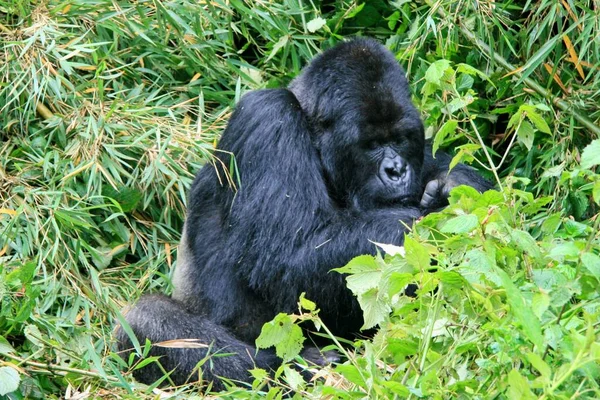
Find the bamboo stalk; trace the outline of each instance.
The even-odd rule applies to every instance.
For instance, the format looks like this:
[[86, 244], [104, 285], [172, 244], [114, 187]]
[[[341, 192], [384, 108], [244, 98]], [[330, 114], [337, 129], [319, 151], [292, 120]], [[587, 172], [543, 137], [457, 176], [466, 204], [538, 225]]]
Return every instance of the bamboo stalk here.
[[[542, 96], [549, 99], [560, 109], [565, 112], [572, 114], [575, 119], [594, 134], [598, 138], [600, 138], [600, 126], [596, 125], [590, 120], [576, 111], [566, 102], [561, 99], [555, 97], [542, 86], [532, 79], [528, 77], [523, 80], [526, 85]], [[464, 36], [472, 43], [480, 48], [488, 57], [493, 59], [504, 68], [508, 72], [513, 72], [520, 77], [522, 71], [517, 71], [516, 67], [511, 64], [496, 52], [492, 51], [489, 45], [475, 36], [475, 34], [465, 27], [461, 20], [455, 21]], [[440, 6], [435, 10], [443, 19], [449, 19], [449, 14]]]
[[[45, 120], [52, 118], [54, 115], [46, 105], [41, 102], [37, 102], [36, 106], [36, 110], [39, 115]], [[0, 32], [3, 32], [8, 34], [12, 34], [14, 32], [13, 31], [4, 25], [0, 23]]]

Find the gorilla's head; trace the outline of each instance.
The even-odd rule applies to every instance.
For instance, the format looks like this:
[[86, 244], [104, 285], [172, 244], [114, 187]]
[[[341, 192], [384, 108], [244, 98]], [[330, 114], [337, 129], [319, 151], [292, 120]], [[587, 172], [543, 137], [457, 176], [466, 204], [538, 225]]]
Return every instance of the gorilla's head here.
[[364, 39], [357, 39], [337, 46], [321, 54], [291, 83], [290, 88], [299, 101], [311, 124], [314, 144], [319, 151], [332, 196], [343, 206], [366, 209], [401, 203], [405, 205], [419, 202], [424, 146], [424, 130], [419, 114], [411, 102], [409, 88], [403, 71], [391, 53], [375, 41]]

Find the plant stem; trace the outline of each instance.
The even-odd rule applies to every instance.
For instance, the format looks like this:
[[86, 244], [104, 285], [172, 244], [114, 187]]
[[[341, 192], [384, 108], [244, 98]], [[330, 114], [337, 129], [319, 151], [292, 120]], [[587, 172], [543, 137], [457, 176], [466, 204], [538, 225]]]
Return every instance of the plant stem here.
[[117, 378], [110, 376], [104, 376], [92, 371], [85, 370], [49, 364], [50, 363], [43, 363], [31, 361], [9, 354], [3, 354], [3, 356], [17, 362], [17, 363], [26, 365], [32, 367], [38, 368], [42, 371], [35, 371], [38, 373], [56, 375], [64, 376], [70, 373], [107, 380], [111, 382], [120, 382]]

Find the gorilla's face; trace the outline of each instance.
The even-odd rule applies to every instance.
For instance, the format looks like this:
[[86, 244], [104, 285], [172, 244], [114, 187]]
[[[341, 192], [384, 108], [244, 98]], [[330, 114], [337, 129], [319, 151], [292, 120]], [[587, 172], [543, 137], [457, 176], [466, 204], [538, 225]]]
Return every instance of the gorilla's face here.
[[348, 169], [357, 172], [358, 179], [354, 182], [358, 187], [353, 188], [351, 183], [349, 188], [354, 197], [353, 201], [363, 208], [378, 207], [400, 203], [405, 205], [418, 202], [420, 197], [421, 175], [423, 160], [423, 133], [420, 120], [413, 121], [399, 120], [390, 125], [386, 124], [379, 124], [363, 127], [359, 143], [354, 146], [352, 168]]
[[400, 118], [374, 120], [371, 116], [364, 118], [360, 114], [346, 121], [334, 123], [327, 128], [323, 129], [317, 146], [320, 150], [321, 159], [332, 190], [332, 197], [344, 206], [362, 210], [390, 206], [397, 204], [407, 205], [418, 204], [421, 194], [421, 174], [423, 162], [424, 137], [422, 124], [416, 112], [403, 113]]

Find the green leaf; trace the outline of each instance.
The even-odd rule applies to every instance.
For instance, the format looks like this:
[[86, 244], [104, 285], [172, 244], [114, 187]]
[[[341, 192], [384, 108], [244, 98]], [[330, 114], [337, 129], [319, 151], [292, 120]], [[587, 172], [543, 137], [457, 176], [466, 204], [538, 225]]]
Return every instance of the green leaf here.
[[401, 398], [406, 398], [410, 396], [410, 392], [408, 388], [404, 385], [399, 382], [393, 381], [383, 381], [382, 384], [389, 390], [393, 393]]
[[513, 126], [517, 126], [517, 125], [523, 118], [523, 112], [522, 108], [519, 108], [515, 114], [513, 114], [509, 120], [507, 125], [507, 129], [509, 129], [513, 127]]
[[380, 248], [387, 254], [391, 256], [401, 255], [404, 256], [405, 254], [405, 250], [403, 246], [396, 246], [396, 245], [380, 243], [376, 242], [371, 242], [373, 243]]
[[405, 258], [408, 264], [412, 266], [421, 271], [426, 270], [430, 267], [430, 256], [428, 250], [420, 243], [410, 237], [406, 237], [404, 244], [405, 254]]
[[547, 134], [551, 134], [550, 128], [546, 122], [541, 115], [536, 112], [534, 107], [527, 105], [523, 106], [526, 112], [526, 116], [535, 126], [538, 130], [542, 132]]
[[502, 281], [502, 285], [506, 291], [507, 298], [511, 311], [524, 334], [538, 349], [543, 349], [545, 342], [542, 333], [541, 325], [540, 321], [527, 304], [520, 290], [515, 285], [505, 271], [497, 267], [496, 266], [496, 271]]
[[344, 267], [332, 269], [332, 270], [340, 273], [356, 273], [376, 271], [379, 268], [374, 257], [369, 255], [362, 255], [354, 258]]
[[591, 228], [586, 224], [575, 221], [567, 218], [564, 222], [565, 233], [570, 237], [575, 237], [583, 235], [587, 232], [591, 232]]
[[252, 376], [254, 379], [260, 381], [258, 382], [262, 382], [265, 380], [269, 377], [269, 373], [265, 370], [261, 368], [253, 368], [248, 371]]
[[600, 205], [600, 180], [595, 182], [594, 183], [592, 193], [594, 202], [599, 205]]
[[19, 388], [20, 380], [20, 376], [18, 372], [15, 368], [8, 366], [0, 367], [0, 397], [15, 391]]
[[562, 286], [566, 284], [568, 280], [562, 273], [554, 269], [534, 269], [532, 272], [532, 278], [535, 284], [539, 287], [547, 291], [552, 290], [558, 286]]
[[84, 213], [79, 211], [74, 210], [54, 209], [54, 215], [61, 224], [65, 229], [74, 229], [80, 228], [83, 230], [88, 230], [93, 227], [88, 221], [89, 214]]
[[142, 191], [132, 187], [124, 186], [117, 187], [116, 189], [107, 185], [102, 188], [102, 195], [113, 199], [121, 206], [122, 211], [126, 213], [135, 210], [140, 200], [142, 199], [143, 195]]
[[508, 383], [509, 387], [506, 394], [509, 399], [532, 400], [538, 398], [531, 392], [529, 383], [515, 368], [509, 372], [508, 377]]
[[600, 257], [592, 253], [587, 252], [582, 254], [581, 260], [586, 269], [596, 278], [600, 280]]
[[365, 381], [361, 374], [360, 370], [356, 369], [358, 368], [351, 364], [344, 364], [336, 366], [335, 371], [345, 377], [349, 381], [361, 387], [365, 387], [366, 385]]
[[468, 93], [463, 96], [454, 99], [447, 104], [447, 108], [450, 114], [452, 114], [461, 109], [465, 108], [469, 105], [472, 104], [475, 99], [470, 93]]
[[511, 238], [511, 243], [521, 250], [525, 252], [535, 259], [541, 259], [541, 253], [539, 248], [535, 240], [529, 233], [521, 230], [515, 229], [510, 232]]
[[462, 287], [466, 284], [466, 279], [459, 273], [455, 271], [439, 271], [435, 273], [435, 277], [439, 279], [442, 282], [450, 286]]
[[566, 259], [574, 259], [578, 257], [580, 250], [575, 243], [571, 242], [562, 242], [564, 243], [555, 244], [551, 249], [548, 255], [551, 258], [557, 261], [562, 262]]
[[2, 336], [0, 336], [0, 354], [8, 354], [13, 353], [16, 351], [15, 350], [6, 339]]
[[387, 303], [379, 299], [379, 293], [377, 289], [373, 288], [359, 296], [358, 300], [364, 315], [364, 323], [361, 328], [362, 330], [374, 327], [380, 323], [388, 316], [391, 311], [391, 309]]
[[[450, 204], [458, 204], [463, 198], [472, 199], [478, 199], [485, 195], [480, 194], [477, 190], [470, 186], [464, 185], [460, 185], [453, 188], [450, 193], [448, 200]], [[493, 200], [494, 195], [488, 194], [485, 201]]]
[[414, 279], [413, 275], [409, 273], [392, 272], [386, 282], [387, 286], [387, 293], [390, 297], [403, 291], [409, 283], [411, 283]]
[[549, 307], [550, 303], [550, 296], [546, 293], [541, 291], [534, 294], [532, 298], [532, 310], [537, 317], [541, 319], [543, 314], [546, 312]]
[[358, 5], [343, 18], [346, 19], [350, 19], [354, 17], [361, 12], [364, 7], [366, 4], [367, 3], [363, 3], [359, 5]]
[[16, 269], [4, 277], [6, 284], [14, 284], [22, 286], [27, 284], [32, 281], [36, 271], [37, 263], [32, 261], [29, 261], [19, 268]]
[[310, 311], [315, 311], [316, 309], [316, 303], [315, 303], [310, 300], [305, 298], [305, 293], [303, 292], [300, 297], [299, 301], [301, 308]]
[[590, 144], [585, 147], [581, 156], [581, 168], [588, 169], [596, 165], [600, 164], [600, 139], [594, 139]]
[[456, 87], [457, 91], [462, 92], [466, 90], [472, 89], [475, 82], [474, 78], [471, 76], [467, 74], [463, 73], [461, 73], [458, 77], [456, 81]]
[[283, 359], [284, 362], [290, 361], [299, 354], [302, 349], [305, 338], [300, 327], [293, 323], [292, 317], [284, 313], [280, 313], [271, 321], [263, 325], [261, 332], [255, 343], [258, 348], [266, 348], [275, 346], [277, 356]]
[[152, 357], [147, 357], [141, 360], [140, 362], [136, 363], [133, 369], [134, 370], [139, 370], [148, 365], [156, 362], [161, 358], [157, 356], [150, 356]]
[[549, 235], [553, 235], [559, 228], [562, 222], [562, 216], [559, 212], [554, 214], [550, 215], [543, 221], [541, 229], [544, 234]]
[[562, 307], [566, 304], [571, 301], [575, 292], [572, 287], [566, 286], [561, 286], [563, 287], [558, 287], [553, 290], [550, 294], [551, 306], [558, 308]]
[[450, 61], [444, 59], [438, 60], [431, 64], [428, 68], [425, 74], [425, 78], [426, 82], [439, 86], [441, 83], [441, 79], [444, 75], [446, 71], [451, 65]]
[[317, 31], [326, 25], [326, 20], [320, 17], [317, 17], [308, 22], [306, 26], [309, 32], [313, 33]]
[[299, 355], [303, 347], [303, 343], [305, 339], [301, 328], [297, 325], [292, 325], [289, 331], [283, 339], [283, 340], [275, 345], [276, 351], [277, 356], [283, 359], [284, 362], [290, 361], [294, 358]]
[[286, 365], [284, 368], [285, 379], [292, 389], [296, 391], [304, 386], [305, 382], [303, 378], [299, 372], [291, 368]]
[[475, 229], [478, 225], [478, 219], [476, 215], [472, 214], [465, 215], [461, 215], [453, 218], [447, 221], [441, 228], [441, 232], [446, 233], [466, 233], [470, 232]]
[[494, 83], [492, 82], [486, 74], [472, 66], [468, 64], [462, 63], [458, 63], [460, 64], [456, 64], [456, 71], [459, 73], [464, 73], [470, 75], [476, 75], [483, 79], [488, 81], [489, 82], [495, 87]]
[[469, 143], [458, 147], [458, 151], [452, 159], [448, 168], [449, 168], [450, 172], [459, 162], [468, 162], [474, 159], [473, 154], [482, 147], [478, 144], [474, 143]]
[[543, 172], [542, 177], [546, 178], [553, 177], [559, 177], [562, 173], [565, 167], [564, 163], [560, 163], [562, 164], [559, 164], [549, 168]]
[[551, 377], [551, 369], [545, 361], [538, 355], [534, 353], [530, 352], [526, 354], [527, 359], [536, 370], [539, 371], [545, 382], [549, 382]]
[[370, 5], [369, 2], [365, 2], [365, 6], [360, 13], [358, 13], [355, 20], [357, 25], [363, 27], [369, 27], [373, 26], [383, 19], [381, 13], [377, 9], [377, 8]]
[[36, 346], [41, 347], [45, 347], [44, 338], [45, 340], [44, 336], [36, 325], [30, 325], [30, 324], [25, 326], [24, 333], [25, 336], [29, 341], [30, 342]]
[[342, 273], [349, 273], [350, 275], [346, 277], [347, 285], [350, 290], [357, 296], [369, 290], [369, 289], [377, 287], [381, 278], [381, 271], [374, 257], [369, 255], [355, 257], [347, 265], [341, 268], [333, 269], [334, 271]]
[[459, 267], [459, 271], [464, 278], [471, 283], [482, 284], [485, 279], [501, 287], [502, 281], [496, 272], [494, 260], [486, 253], [479, 249], [474, 249], [469, 251], [465, 254], [463, 262]]
[[347, 287], [357, 296], [362, 294], [373, 288], [377, 288], [381, 279], [381, 271], [372, 271], [374, 272], [369, 272], [353, 274], [346, 277]]
[[547, 40], [545, 44], [542, 46], [533, 54], [522, 68], [522, 73], [518, 83], [519, 84], [525, 80], [543, 61], [547, 59], [548, 55], [554, 50], [556, 46], [556, 42], [561, 38], [564, 32]]
[[458, 121], [453, 119], [449, 119], [451, 120], [446, 121], [438, 131], [435, 136], [432, 146], [432, 153], [435, 155], [440, 146], [449, 135], [454, 135], [458, 126]]
[[[289, 35], [283, 35], [273, 47], [273, 48], [268, 57], [267, 57], [265, 61], [269, 61], [270, 60], [283, 48], [287, 45], [289, 39]], [[312, 22], [315, 20], [311, 21]]]
[[386, 20], [388, 20], [388, 27], [390, 30], [394, 30], [396, 26], [399, 19], [400, 19], [401, 15], [399, 11], [396, 11], [390, 15]]
[[520, 142], [524, 144], [529, 151], [532, 149], [534, 140], [535, 134], [533, 127], [530, 123], [526, 121], [522, 121], [517, 132], [517, 136]]

